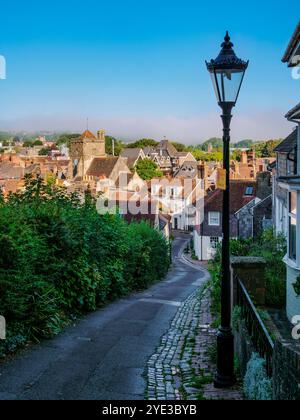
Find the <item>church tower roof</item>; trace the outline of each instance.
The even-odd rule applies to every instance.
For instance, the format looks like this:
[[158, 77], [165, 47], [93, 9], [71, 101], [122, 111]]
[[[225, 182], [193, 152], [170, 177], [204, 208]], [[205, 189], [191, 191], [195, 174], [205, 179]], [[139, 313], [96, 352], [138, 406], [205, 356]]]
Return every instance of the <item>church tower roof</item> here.
[[86, 130], [82, 133], [81, 138], [82, 139], [89, 138], [94, 139], [96, 138], [94, 134], [91, 131], [87, 130]]

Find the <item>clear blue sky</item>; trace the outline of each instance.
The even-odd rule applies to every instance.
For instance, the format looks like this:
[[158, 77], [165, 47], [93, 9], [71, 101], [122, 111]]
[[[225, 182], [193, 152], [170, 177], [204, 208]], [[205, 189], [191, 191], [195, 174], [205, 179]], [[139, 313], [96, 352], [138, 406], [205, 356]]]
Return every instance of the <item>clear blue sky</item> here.
[[219, 114], [204, 61], [217, 55], [225, 30], [229, 29], [238, 56], [249, 59], [251, 64], [245, 79], [233, 122], [233, 139], [249, 138], [278, 137], [287, 135], [291, 126], [284, 121], [283, 114], [300, 101], [300, 81], [292, 79], [290, 70], [281, 63], [281, 58], [298, 21], [299, 0], [279, 1], [270, 0], [245, 2], [237, 1], [164, 0], [138, 1], [134, 0], [34, 1], [5, 2], [1, 5], [0, 52], [7, 60], [7, 80], [0, 80], [0, 129], [26, 129], [84, 130], [87, 115], [92, 129], [105, 128], [110, 134], [127, 138], [136, 138], [141, 136], [168, 137], [186, 142], [196, 142], [221, 133]]

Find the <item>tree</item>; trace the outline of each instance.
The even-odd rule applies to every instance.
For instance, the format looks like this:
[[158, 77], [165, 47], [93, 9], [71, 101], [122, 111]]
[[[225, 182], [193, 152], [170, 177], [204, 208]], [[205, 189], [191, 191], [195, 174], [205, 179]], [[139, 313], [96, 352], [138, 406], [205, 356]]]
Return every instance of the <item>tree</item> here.
[[38, 155], [41, 156], [46, 156], [50, 153], [51, 149], [52, 148], [46, 147], [48, 148], [43, 148], [39, 151]]
[[223, 142], [221, 138], [214, 138], [216, 137], [206, 140], [202, 145], [202, 150], [207, 152], [209, 145], [212, 145], [213, 149], [216, 149], [221, 150], [223, 146]]
[[253, 147], [253, 140], [249, 139], [244, 139], [246, 140], [242, 140], [232, 145], [236, 148], [251, 148], [252, 145]]
[[111, 136], [105, 136], [105, 149], [107, 154], [112, 154], [113, 150], [112, 145], [114, 141], [114, 154], [115, 156], [119, 156], [124, 147], [124, 146], [123, 142]]
[[171, 142], [174, 147], [175, 147], [178, 152], [182, 152], [187, 151], [187, 146], [181, 143], [177, 142]]
[[25, 140], [23, 143], [23, 147], [33, 147], [33, 142], [29, 140]]
[[270, 140], [262, 144], [262, 148], [260, 150], [261, 157], [275, 157], [274, 149], [280, 142], [280, 140]]
[[151, 180], [152, 178], [161, 177], [163, 176], [163, 174], [159, 169], [156, 163], [154, 162], [150, 159], [143, 159], [145, 160], [140, 160], [135, 167], [138, 174], [143, 180]]
[[70, 143], [72, 139], [80, 137], [80, 134], [76, 133], [69, 134], [65, 133], [61, 135], [60, 135], [56, 141], [57, 146], [63, 145], [64, 144], [69, 147], [70, 147]]
[[33, 142], [33, 146], [39, 146], [43, 145], [43, 142], [40, 140], [36, 140]]
[[127, 144], [126, 147], [131, 148], [138, 148], [153, 147], [159, 144], [158, 143], [158, 142], [152, 139], [148, 138], [142, 138], [144, 139], [140, 139], [132, 143]]

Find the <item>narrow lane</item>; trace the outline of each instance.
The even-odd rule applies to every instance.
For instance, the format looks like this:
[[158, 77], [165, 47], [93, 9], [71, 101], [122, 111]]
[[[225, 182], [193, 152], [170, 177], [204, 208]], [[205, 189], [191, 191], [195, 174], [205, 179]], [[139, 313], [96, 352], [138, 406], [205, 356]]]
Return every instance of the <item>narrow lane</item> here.
[[44, 341], [10, 361], [0, 365], [0, 399], [113, 399], [128, 400], [144, 398], [145, 384], [144, 374], [147, 362], [159, 344], [161, 336], [166, 332], [181, 303], [205, 280], [206, 271], [195, 267], [181, 258], [182, 249], [190, 238], [187, 234], [179, 234], [174, 241], [173, 252], [173, 265], [165, 280], [142, 292], [118, 301], [85, 317], [75, 325], [67, 328], [63, 333], [53, 339]]

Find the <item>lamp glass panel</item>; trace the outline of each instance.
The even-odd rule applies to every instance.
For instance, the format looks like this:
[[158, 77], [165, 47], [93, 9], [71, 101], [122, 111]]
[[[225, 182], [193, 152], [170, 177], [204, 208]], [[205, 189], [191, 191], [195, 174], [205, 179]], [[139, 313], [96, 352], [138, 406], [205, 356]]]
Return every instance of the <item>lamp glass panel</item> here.
[[237, 99], [241, 84], [243, 78], [244, 70], [237, 70], [228, 69], [224, 70], [217, 70], [216, 73], [217, 84], [219, 89], [220, 95], [220, 102], [231, 102], [235, 103]]

